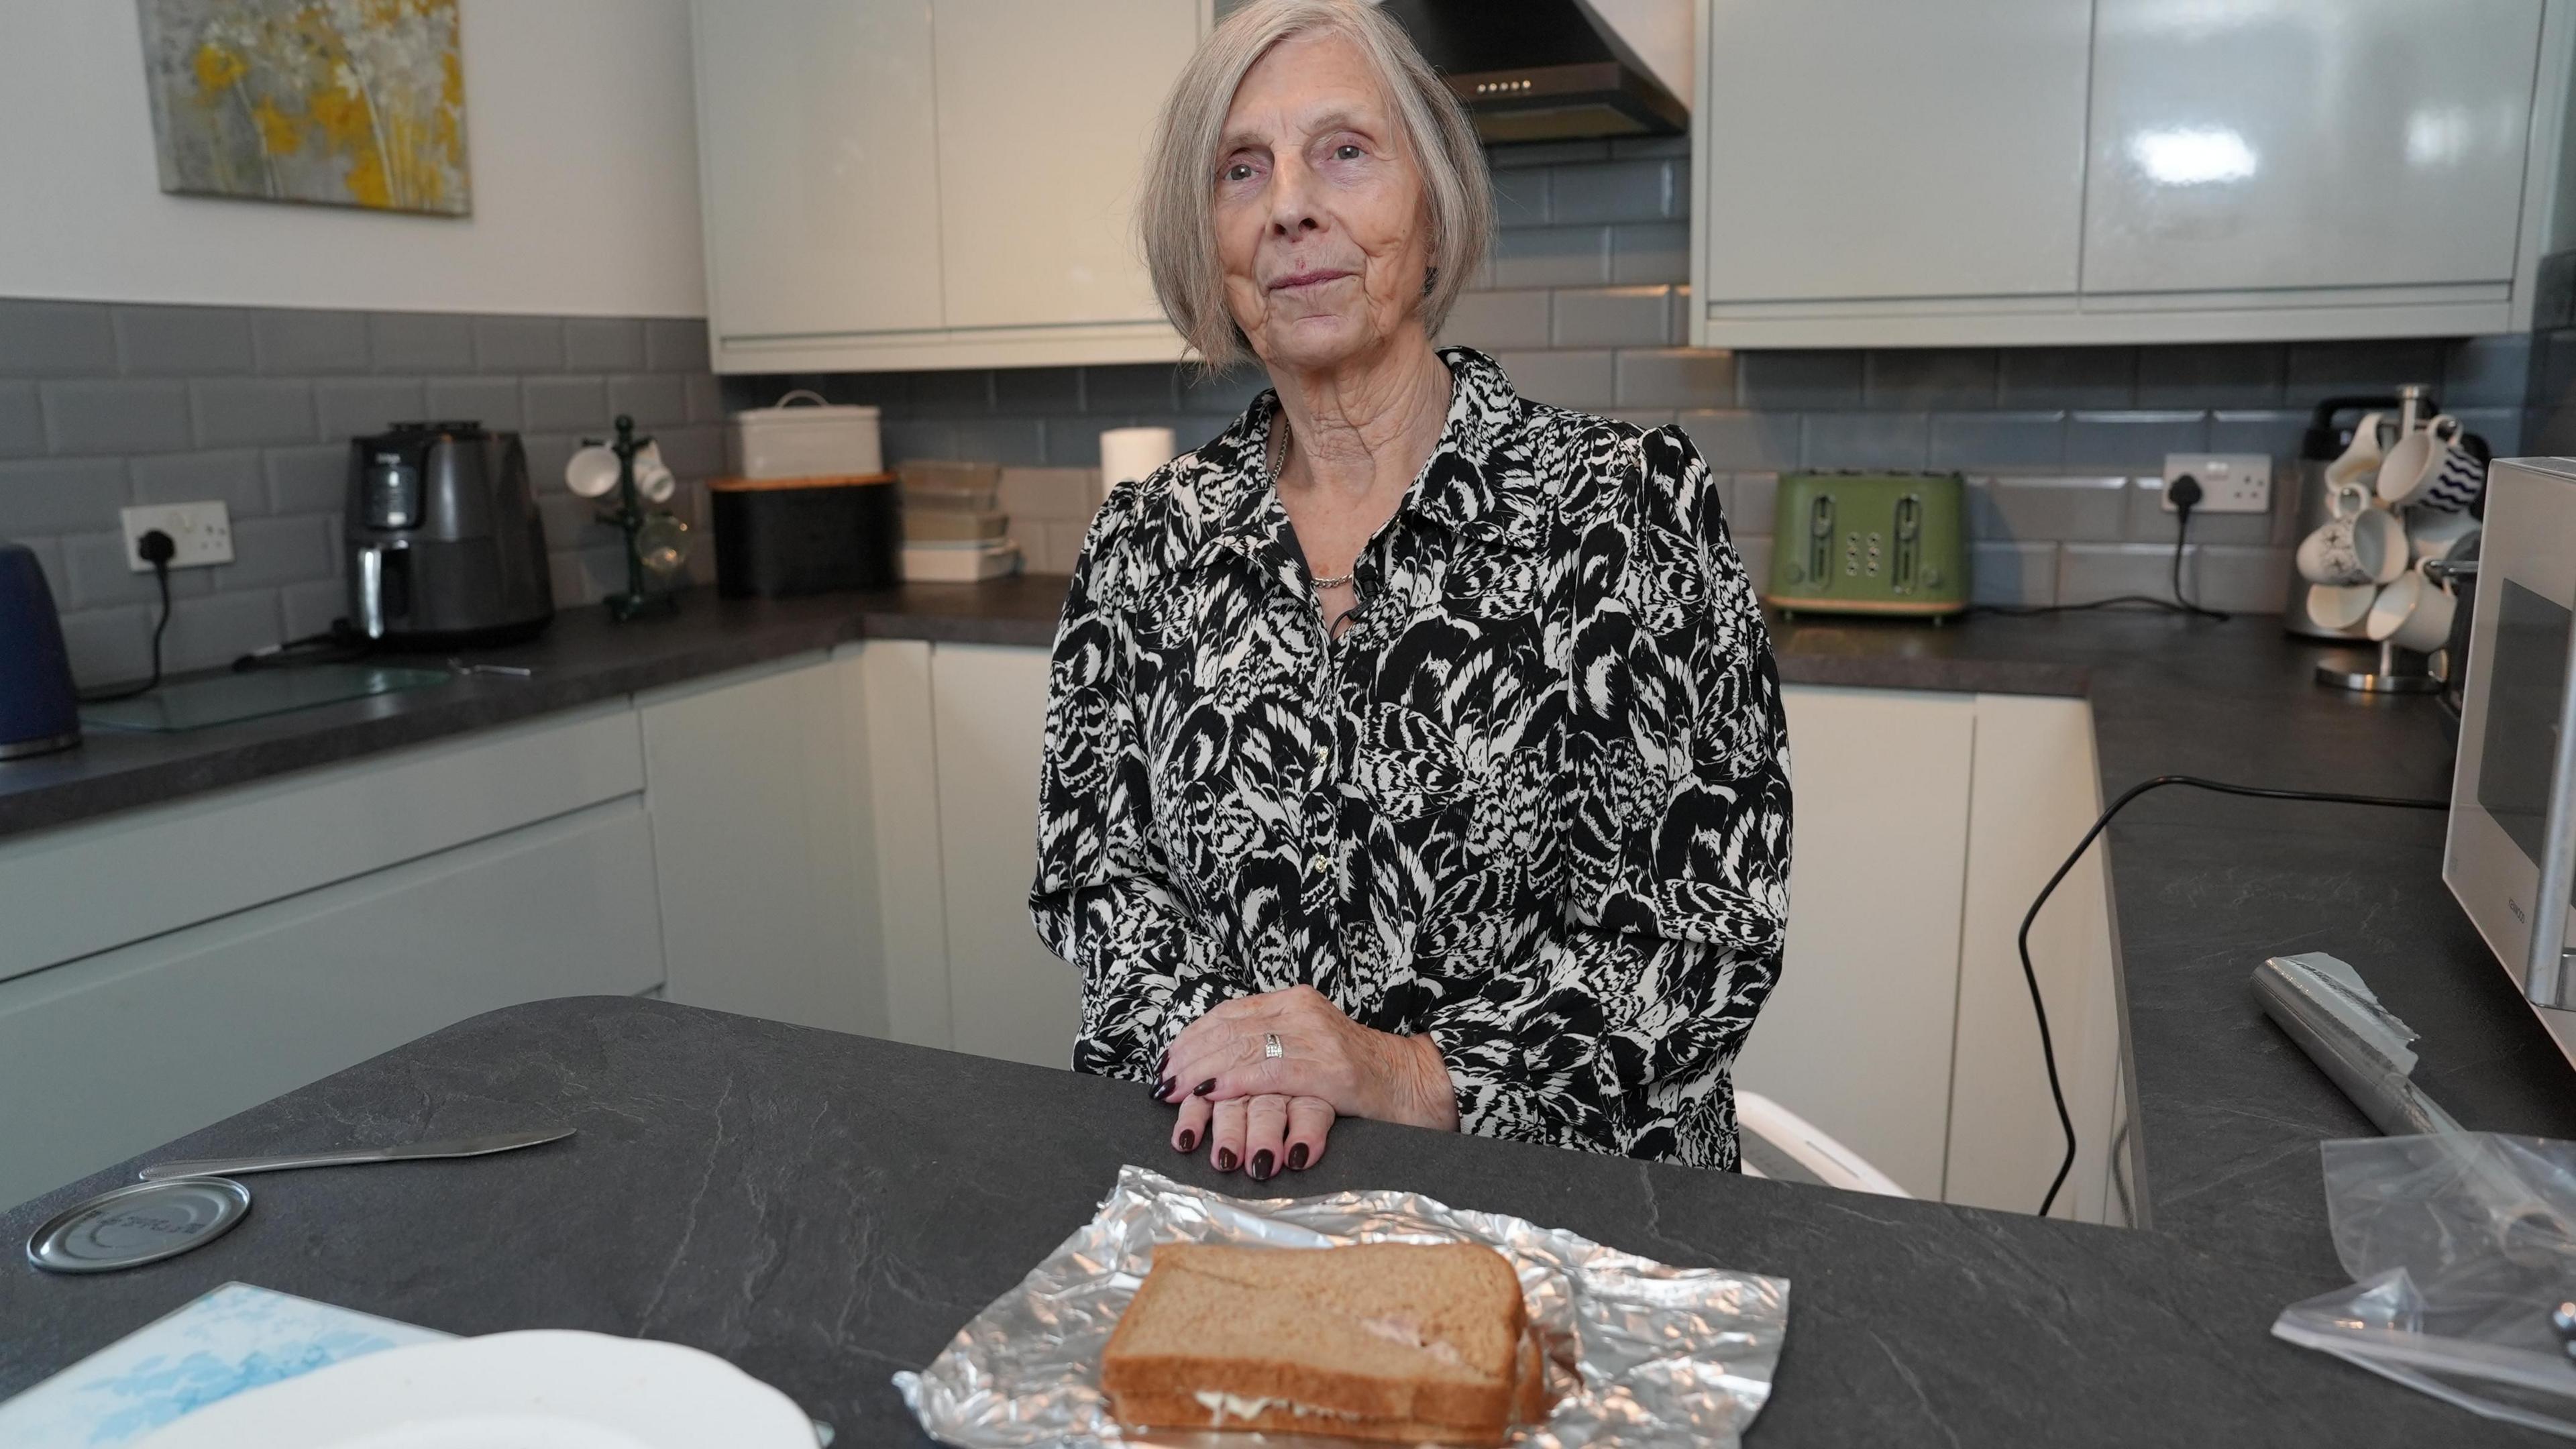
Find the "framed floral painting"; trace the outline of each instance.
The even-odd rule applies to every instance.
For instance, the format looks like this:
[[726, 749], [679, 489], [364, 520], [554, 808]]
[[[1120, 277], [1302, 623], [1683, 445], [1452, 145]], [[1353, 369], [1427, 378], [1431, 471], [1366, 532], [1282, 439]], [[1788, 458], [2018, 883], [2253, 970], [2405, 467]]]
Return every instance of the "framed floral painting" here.
[[457, 0], [138, 0], [162, 191], [461, 216], [471, 213]]

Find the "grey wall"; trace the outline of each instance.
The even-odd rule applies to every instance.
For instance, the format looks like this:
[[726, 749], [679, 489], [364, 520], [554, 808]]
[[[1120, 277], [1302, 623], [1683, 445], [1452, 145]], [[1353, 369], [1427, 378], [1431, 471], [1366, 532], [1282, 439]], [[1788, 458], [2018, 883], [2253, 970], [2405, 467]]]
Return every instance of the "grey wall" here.
[[[2424, 383], [2502, 453], [2521, 452], [2533, 346], [2527, 336], [2279, 345], [1723, 353], [1686, 350], [1689, 184], [1684, 140], [1504, 147], [1493, 152], [1503, 225], [1491, 273], [1450, 319], [1444, 339], [1492, 350], [1525, 393], [1544, 401], [1688, 429], [1727, 484], [1734, 529], [1750, 564], [1766, 568], [1776, 474], [1800, 468], [1960, 469], [1973, 480], [1979, 593], [1991, 601], [2062, 602], [2165, 588], [2173, 526], [2156, 504], [2167, 451], [2296, 452], [2307, 406], [2322, 396]], [[1092, 465], [1101, 428], [1141, 423], [1174, 425], [1186, 447], [1216, 432], [1261, 384], [1257, 377], [1195, 382], [1186, 369], [1152, 366], [727, 379], [730, 399], [765, 403], [790, 384], [886, 407], [889, 457], [979, 457], [1008, 462]], [[2286, 594], [2291, 491], [2277, 488], [2278, 516], [2195, 519], [2192, 586], [2219, 607], [2278, 611]]]
[[129, 504], [222, 500], [232, 516], [235, 563], [175, 572], [166, 666], [180, 670], [219, 665], [250, 649], [325, 629], [344, 609], [338, 536], [350, 438], [401, 418], [470, 418], [526, 433], [533, 478], [545, 511], [559, 605], [594, 600], [619, 583], [622, 553], [560, 482], [562, 462], [584, 434], [601, 435], [621, 410], [653, 432], [689, 491], [675, 508], [701, 518], [704, 480], [722, 463], [721, 407], [701, 321], [152, 306], [0, 299], [0, 535], [34, 546], [54, 590], [80, 680], [87, 686], [143, 675], [157, 602], [150, 575], [127, 572], [117, 510]]

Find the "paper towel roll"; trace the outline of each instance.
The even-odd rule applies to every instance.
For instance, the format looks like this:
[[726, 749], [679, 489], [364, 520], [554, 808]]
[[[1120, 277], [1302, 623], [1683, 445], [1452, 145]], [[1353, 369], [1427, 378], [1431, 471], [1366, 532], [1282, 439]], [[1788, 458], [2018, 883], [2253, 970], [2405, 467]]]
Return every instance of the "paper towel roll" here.
[[1117, 482], [1140, 480], [1177, 454], [1174, 430], [1161, 427], [1133, 427], [1105, 430], [1100, 435], [1100, 471], [1103, 495]]

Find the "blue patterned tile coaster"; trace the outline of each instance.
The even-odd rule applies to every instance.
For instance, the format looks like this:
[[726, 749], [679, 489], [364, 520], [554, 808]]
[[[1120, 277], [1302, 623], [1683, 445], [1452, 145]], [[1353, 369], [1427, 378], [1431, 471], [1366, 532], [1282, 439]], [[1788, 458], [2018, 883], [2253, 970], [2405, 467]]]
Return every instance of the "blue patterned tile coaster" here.
[[0, 1444], [12, 1449], [87, 1449], [128, 1444], [191, 1411], [240, 1392], [389, 1348], [446, 1340], [454, 1336], [240, 1283], [225, 1284], [0, 1405]]

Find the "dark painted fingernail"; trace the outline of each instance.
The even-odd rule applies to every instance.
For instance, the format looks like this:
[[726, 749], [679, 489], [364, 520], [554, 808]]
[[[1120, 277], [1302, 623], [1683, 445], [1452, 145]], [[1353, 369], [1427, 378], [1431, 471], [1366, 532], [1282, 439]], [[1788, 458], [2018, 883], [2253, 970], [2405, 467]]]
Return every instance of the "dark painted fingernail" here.
[[1256, 1181], [1265, 1180], [1273, 1175], [1275, 1166], [1274, 1154], [1268, 1149], [1263, 1149], [1256, 1153], [1253, 1159], [1251, 1175]]
[[1197, 1143], [1197, 1134], [1193, 1131], [1183, 1131], [1178, 1137], [1175, 1151], [1185, 1154], [1191, 1152]]
[[1308, 1146], [1302, 1142], [1290, 1146], [1288, 1150], [1287, 1163], [1290, 1170], [1303, 1170], [1307, 1163], [1309, 1154]]
[[1206, 1096], [1210, 1094], [1216, 1085], [1215, 1079], [1209, 1079], [1197, 1085], [1193, 1090], [1193, 1095]]
[[1161, 1079], [1155, 1087], [1152, 1094], [1155, 1100], [1160, 1101], [1169, 1097], [1176, 1085], [1174, 1079], [1167, 1077]]
[[1220, 1171], [1231, 1171], [1235, 1169], [1238, 1160], [1236, 1154], [1230, 1149], [1220, 1148], [1217, 1153], [1216, 1164]]

